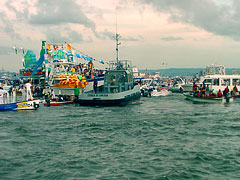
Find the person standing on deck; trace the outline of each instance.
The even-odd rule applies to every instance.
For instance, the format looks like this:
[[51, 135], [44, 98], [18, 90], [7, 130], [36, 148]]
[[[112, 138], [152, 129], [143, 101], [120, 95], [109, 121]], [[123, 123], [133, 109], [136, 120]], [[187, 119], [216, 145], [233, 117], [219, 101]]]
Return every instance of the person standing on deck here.
[[229, 90], [228, 86], [224, 89], [223, 93], [224, 97], [227, 97], [229, 92]]
[[2, 87], [0, 87], [0, 104], [4, 104], [4, 92]]
[[31, 86], [31, 81], [29, 81], [29, 82], [25, 84], [27, 95], [26, 93], [27, 97], [27, 100], [31, 99], [32, 101], [33, 99], [31, 90], [32, 84]]
[[3, 96], [3, 102], [4, 104], [8, 104], [8, 99], [9, 95], [8, 91], [7, 91], [3, 89], [2, 88]]
[[52, 88], [50, 96], [52, 100], [56, 100], [56, 97], [53, 89]]
[[15, 103], [16, 101], [16, 94], [17, 90], [15, 85], [12, 89], [12, 102]]
[[26, 101], [26, 90], [24, 86], [22, 86], [20, 90], [20, 91], [22, 94], [22, 101]]
[[80, 93], [78, 86], [76, 85], [74, 89], [74, 92], [75, 100], [78, 100], [79, 96], [79, 91]]
[[97, 88], [98, 82], [95, 76], [94, 79], [93, 87], [94, 85], [93, 89], [94, 87], [94, 92], [96, 93], [97, 92]]
[[236, 86], [236, 84], [233, 89], [233, 95], [239, 95], [238, 90]]

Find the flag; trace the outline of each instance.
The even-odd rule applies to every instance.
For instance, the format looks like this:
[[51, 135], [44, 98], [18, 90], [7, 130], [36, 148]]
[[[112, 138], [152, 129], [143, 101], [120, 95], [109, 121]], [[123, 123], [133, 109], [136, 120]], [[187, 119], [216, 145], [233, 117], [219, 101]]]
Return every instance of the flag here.
[[67, 49], [70, 50], [72, 49], [71, 45], [67, 44]]
[[80, 54], [76, 54], [74, 55], [78, 58], [81, 58], [81, 55]]
[[46, 42], [47, 49], [50, 50], [51, 47], [49, 46], [51, 45]]
[[54, 50], [57, 50], [58, 48], [58, 46], [57, 45], [53, 45]]
[[42, 48], [46, 47], [45, 46], [46, 41], [42, 41]]

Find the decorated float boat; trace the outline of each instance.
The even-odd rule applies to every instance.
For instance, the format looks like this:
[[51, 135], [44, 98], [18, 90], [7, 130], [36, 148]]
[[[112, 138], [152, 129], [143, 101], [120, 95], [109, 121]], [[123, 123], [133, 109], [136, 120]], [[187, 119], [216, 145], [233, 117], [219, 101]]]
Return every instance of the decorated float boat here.
[[[79, 51], [75, 48], [65, 42], [64, 44], [49, 43], [43, 40], [39, 58], [37, 61], [36, 56], [32, 50], [28, 50], [27, 53], [23, 52], [24, 56], [23, 65], [24, 69], [20, 70], [21, 77], [24, 79], [32, 79], [34, 83], [35, 81], [42, 86], [49, 86], [53, 87], [54, 93], [57, 95], [74, 95], [74, 90], [73, 90], [76, 85], [80, 88], [80, 94], [84, 88], [85, 91], [93, 89], [91, 85], [93, 81], [93, 76], [97, 77], [97, 81], [99, 81], [99, 84], [103, 84], [103, 76], [104, 71], [101, 68], [105, 69], [104, 61], [95, 59]], [[98, 62], [98, 66], [100, 69], [96, 70], [95, 66], [95, 62]], [[80, 76], [84, 77], [81, 79], [77, 78]], [[87, 86], [89, 82], [89, 86]]]

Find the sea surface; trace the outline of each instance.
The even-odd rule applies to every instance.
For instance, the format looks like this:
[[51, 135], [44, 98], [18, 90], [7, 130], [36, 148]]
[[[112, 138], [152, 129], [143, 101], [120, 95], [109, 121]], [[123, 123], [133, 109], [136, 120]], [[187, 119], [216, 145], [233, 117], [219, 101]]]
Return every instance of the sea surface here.
[[167, 97], [161, 97], [141, 98], [141, 104], [118, 107], [83, 107], [75, 105], [70, 105], [55, 107], [41, 107], [35, 111], [0, 112], [0, 180], [6, 180], [10, 179], [17, 180], [30, 180], [35, 179], [46, 180], [108, 179], [112, 180], [137, 179], [151, 179], [176, 180], [187, 179], [240, 180], [240, 102], [229, 104], [195, 104], [187, 100], [180, 94], [175, 94]]

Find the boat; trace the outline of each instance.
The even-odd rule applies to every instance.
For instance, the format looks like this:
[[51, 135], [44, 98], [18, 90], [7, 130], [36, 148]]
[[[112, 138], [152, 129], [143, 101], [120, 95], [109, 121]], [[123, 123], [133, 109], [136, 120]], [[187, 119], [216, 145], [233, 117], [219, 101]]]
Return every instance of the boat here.
[[[131, 66], [131, 62], [127, 60], [121, 60], [116, 64], [115, 62], [116, 67], [112, 66], [108, 71], [106, 71], [104, 78], [104, 84], [100, 86], [99, 86], [94, 90], [83, 92], [76, 101], [78, 103], [81, 105], [90, 106], [119, 106], [126, 105], [134, 101], [138, 100], [141, 96], [140, 91], [140, 87], [138, 84], [134, 83], [133, 75]], [[110, 63], [111, 67], [112, 63]]]
[[13, 103], [5, 104], [0, 104], [0, 111], [15, 110], [35, 110], [39, 108], [39, 106], [40, 100], [31, 100], [29, 101], [25, 101]]
[[227, 103], [232, 102], [234, 101], [232, 97], [220, 97], [222, 98], [216, 97], [200, 97], [194, 96], [191, 94], [185, 93], [183, 94], [186, 98], [186, 99], [194, 102], [207, 103]]
[[97, 87], [97, 82], [95, 78], [93, 85], [94, 89], [89, 91], [84, 91], [75, 102], [79, 103], [80, 105], [91, 106], [121, 106], [129, 104], [140, 99], [141, 95], [140, 90], [140, 85], [134, 81], [132, 62], [128, 60], [118, 60], [118, 46], [120, 45], [119, 41], [120, 35], [116, 33], [116, 61], [109, 62], [109, 69], [105, 72], [104, 77], [104, 84]]
[[58, 106], [70, 104], [74, 104], [76, 102], [72, 101], [60, 101], [62, 102], [54, 101], [50, 101], [50, 104], [48, 104], [45, 100], [44, 105], [45, 106]]
[[[210, 89], [213, 90], [217, 91], [220, 90], [223, 92], [227, 85], [230, 90], [234, 88], [236, 86], [239, 90], [240, 88], [240, 75], [236, 74], [228, 75], [226, 75], [225, 66], [221, 65], [210, 65], [206, 67], [206, 69], [205, 74], [196, 79], [195, 81], [198, 86], [204, 83], [207, 87], [208, 85]], [[192, 91], [193, 85], [194, 84], [187, 84], [182, 86], [185, 92], [187, 89], [188, 91]]]
[[[181, 88], [183, 88], [183, 87], [185, 84], [184, 80], [180, 77], [176, 76], [178, 77], [176, 77], [173, 79], [172, 80], [172, 84], [170, 88], [168, 90], [174, 93], [181, 93]], [[188, 91], [184, 89], [183, 89], [184, 91]]]
[[169, 91], [165, 89], [164, 89], [160, 91], [156, 90], [154, 90], [151, 92], [151, 96], [155, 97], [160, 96], [167, 96], [171, 94], [171, 91]]

